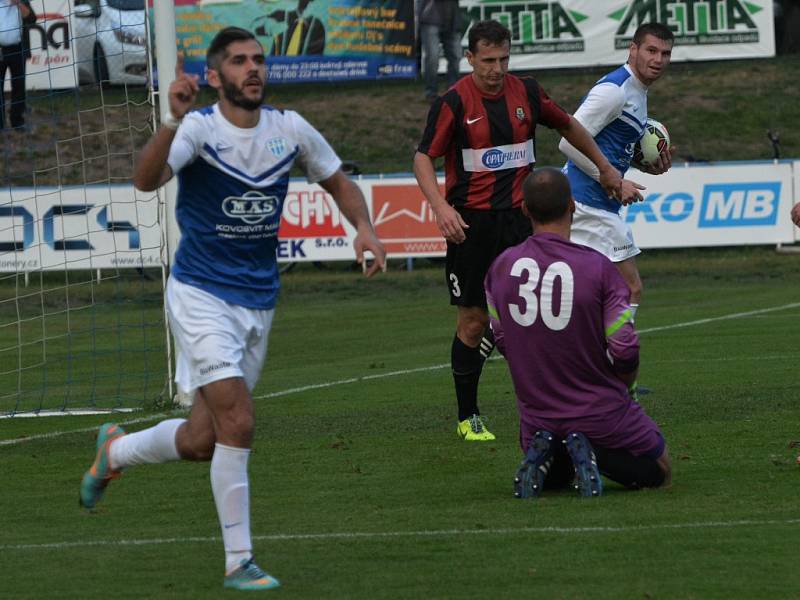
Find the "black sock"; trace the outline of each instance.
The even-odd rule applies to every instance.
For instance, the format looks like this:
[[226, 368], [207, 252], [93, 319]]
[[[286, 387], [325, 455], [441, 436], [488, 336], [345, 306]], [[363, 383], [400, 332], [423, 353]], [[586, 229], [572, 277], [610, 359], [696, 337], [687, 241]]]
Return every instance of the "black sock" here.
[[626, 451], [617, 449], [607, 449], [595, 447], [594, 450], [600, 472], [610, 479], [630, 488], [659, 487], [665, 482], [665, 474], [655, 459], [643, 456], [635, 456]]
[[453, 340], [451, 352], [451, 364], [458, 405], [459, 422], [467, 419], [474, 414], [480, 415], [477, 403], [477, 390], [484, 359], [481, 355], [478, 347], [472, 348], [463, 343], [456, 334]]

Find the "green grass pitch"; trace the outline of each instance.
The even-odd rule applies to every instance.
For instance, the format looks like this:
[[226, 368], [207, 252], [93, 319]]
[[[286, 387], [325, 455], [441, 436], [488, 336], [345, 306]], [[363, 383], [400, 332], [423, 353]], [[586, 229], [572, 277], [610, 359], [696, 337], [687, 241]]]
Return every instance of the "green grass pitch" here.
[[[799, 256], [758, 249], [646, 252], [639, 262], [646, 288], [637, 323], [642, 341], [641, 382], [654, 390], [641, 401], [665, 432], [675, 466], [672, 489], [629, 493], [609, 483], [602, 498], [583, 500], [564, 492], [551, 492], [532, 502], [512, 498], [512, 478], [520, 457], [514, 399], [504, 360], [488, 362], [481, 384], [481, 407], [497, 437], [494, 443], [468, 445], [457, 439], [448, 361], [454, 323], [439, 267], [396, 270], [366, 282], [356, 273], [322, 272], [299, 268], [287, 275], [273, 330], [267, 367], [257, 390], [257, 433], [250, 465], [252, 521], [256, 556], [261, 566], [284, 582], [276, 598], [682, 598], [794, 598], [800, 585], [795, 542], [800, 531], [800, 467], [788, 442], [800, 438], [798, 413], [800, 349]], [[102, 416], [0, 420], [1, 463], [0, 594], [3, 598], [217, 598], [235, 594], [222, 589], [223, 554], [206, 465], [182, 463], [134, 468], [112, 484], [102, 504], [91, 514], [77, 507], [78, 482], [93, 456], [94, 430]], [[120, 420], [156, 417], [147, 410]], [[134, 431], [155, 421], [130, 424]]]

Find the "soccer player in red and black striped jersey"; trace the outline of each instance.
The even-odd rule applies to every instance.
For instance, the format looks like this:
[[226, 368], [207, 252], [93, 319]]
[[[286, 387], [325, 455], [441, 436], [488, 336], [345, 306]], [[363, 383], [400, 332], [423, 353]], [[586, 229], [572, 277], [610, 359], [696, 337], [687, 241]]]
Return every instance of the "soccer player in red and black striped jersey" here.
[[[487, 441], [495, 439], [481, 421], [477, 400], [478, 384], [483, 364], [494, 346], [490, 331], [483, 280], [489, 265], [502, 251], [525, 240], [531, 233], [530, 221], [521, 213], [522, 183], [535, 163], [535, 126], [540, 123], [556, 130], [598, 166], [601, 184], [611, 196], [621, 197], [625, 192], [620, 174], [603, 155], [588, 132], [573, 118], [552, 101], [534, 79], [508, 75], [511, 32], [496, 20], [477, 22], [469, 31], [469, 45], [466, 56], [474, 71], [461, 79], [432, 105], [423, 137], [414, 158], [414, 172], [420, 187], [434, 211], [440, 231], [447, 241], [446, 279], [452, 305], [457, 306], [457, 324], [451, 352], [451, 361], [458, 405], [458, 434], [467, 441]], [[445, 160], [445, 197], [441, 194], [436, 178], [434, 159], [444, 156]]]

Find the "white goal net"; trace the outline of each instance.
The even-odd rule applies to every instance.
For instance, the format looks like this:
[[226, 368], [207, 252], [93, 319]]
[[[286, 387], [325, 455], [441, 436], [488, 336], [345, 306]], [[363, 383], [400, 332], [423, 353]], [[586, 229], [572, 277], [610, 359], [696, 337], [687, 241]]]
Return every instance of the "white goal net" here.
[[134, 191], [130, 181], [135, 153], [151, 135], [154, 112], [149, 85], [148, 27], [145, 0], [31, 0], [37, 21], [24, 29], [31, 47], [24, 81], [27, 91], [22, 124], [8, 120], [18, 96], [11, 71], [6, 72], [0, 191], [0, 416], [140, 408], [168, 401], [168, 366], [163, 303], [161, 206], [157, 195]]

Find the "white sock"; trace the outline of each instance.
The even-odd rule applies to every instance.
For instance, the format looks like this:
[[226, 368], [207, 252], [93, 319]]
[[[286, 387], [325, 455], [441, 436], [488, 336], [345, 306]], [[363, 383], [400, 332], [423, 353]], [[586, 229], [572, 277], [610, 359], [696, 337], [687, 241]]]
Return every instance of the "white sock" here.
[[112, 469], [118, 470], [126, 467], [143, 464], [157, 464], [181, 459], [176, 446], [176, 437], [177, 429], [187, 420], [183, 419], [171, 419], [160, 422], [153, 427], [137, 432], [125, 435], [115, 440], [109, 448], [109, 455]]
[[637, 303], [632, 303], [631, 305], [630, 303], [631, 318], [631, 322], [635, 322], [636, 313], [638, 308], [639, 308], [639, 304]]
[[252, 549], [250, 529], [249, 490], [247, 467], [250, 450], [245, 448], [237, 448], [217, 443], [211, 463], [210, 475], [213, 494], [221, 527], [226, 557], [226, 575], [240, 566], [241, 561], [252, 557]]

